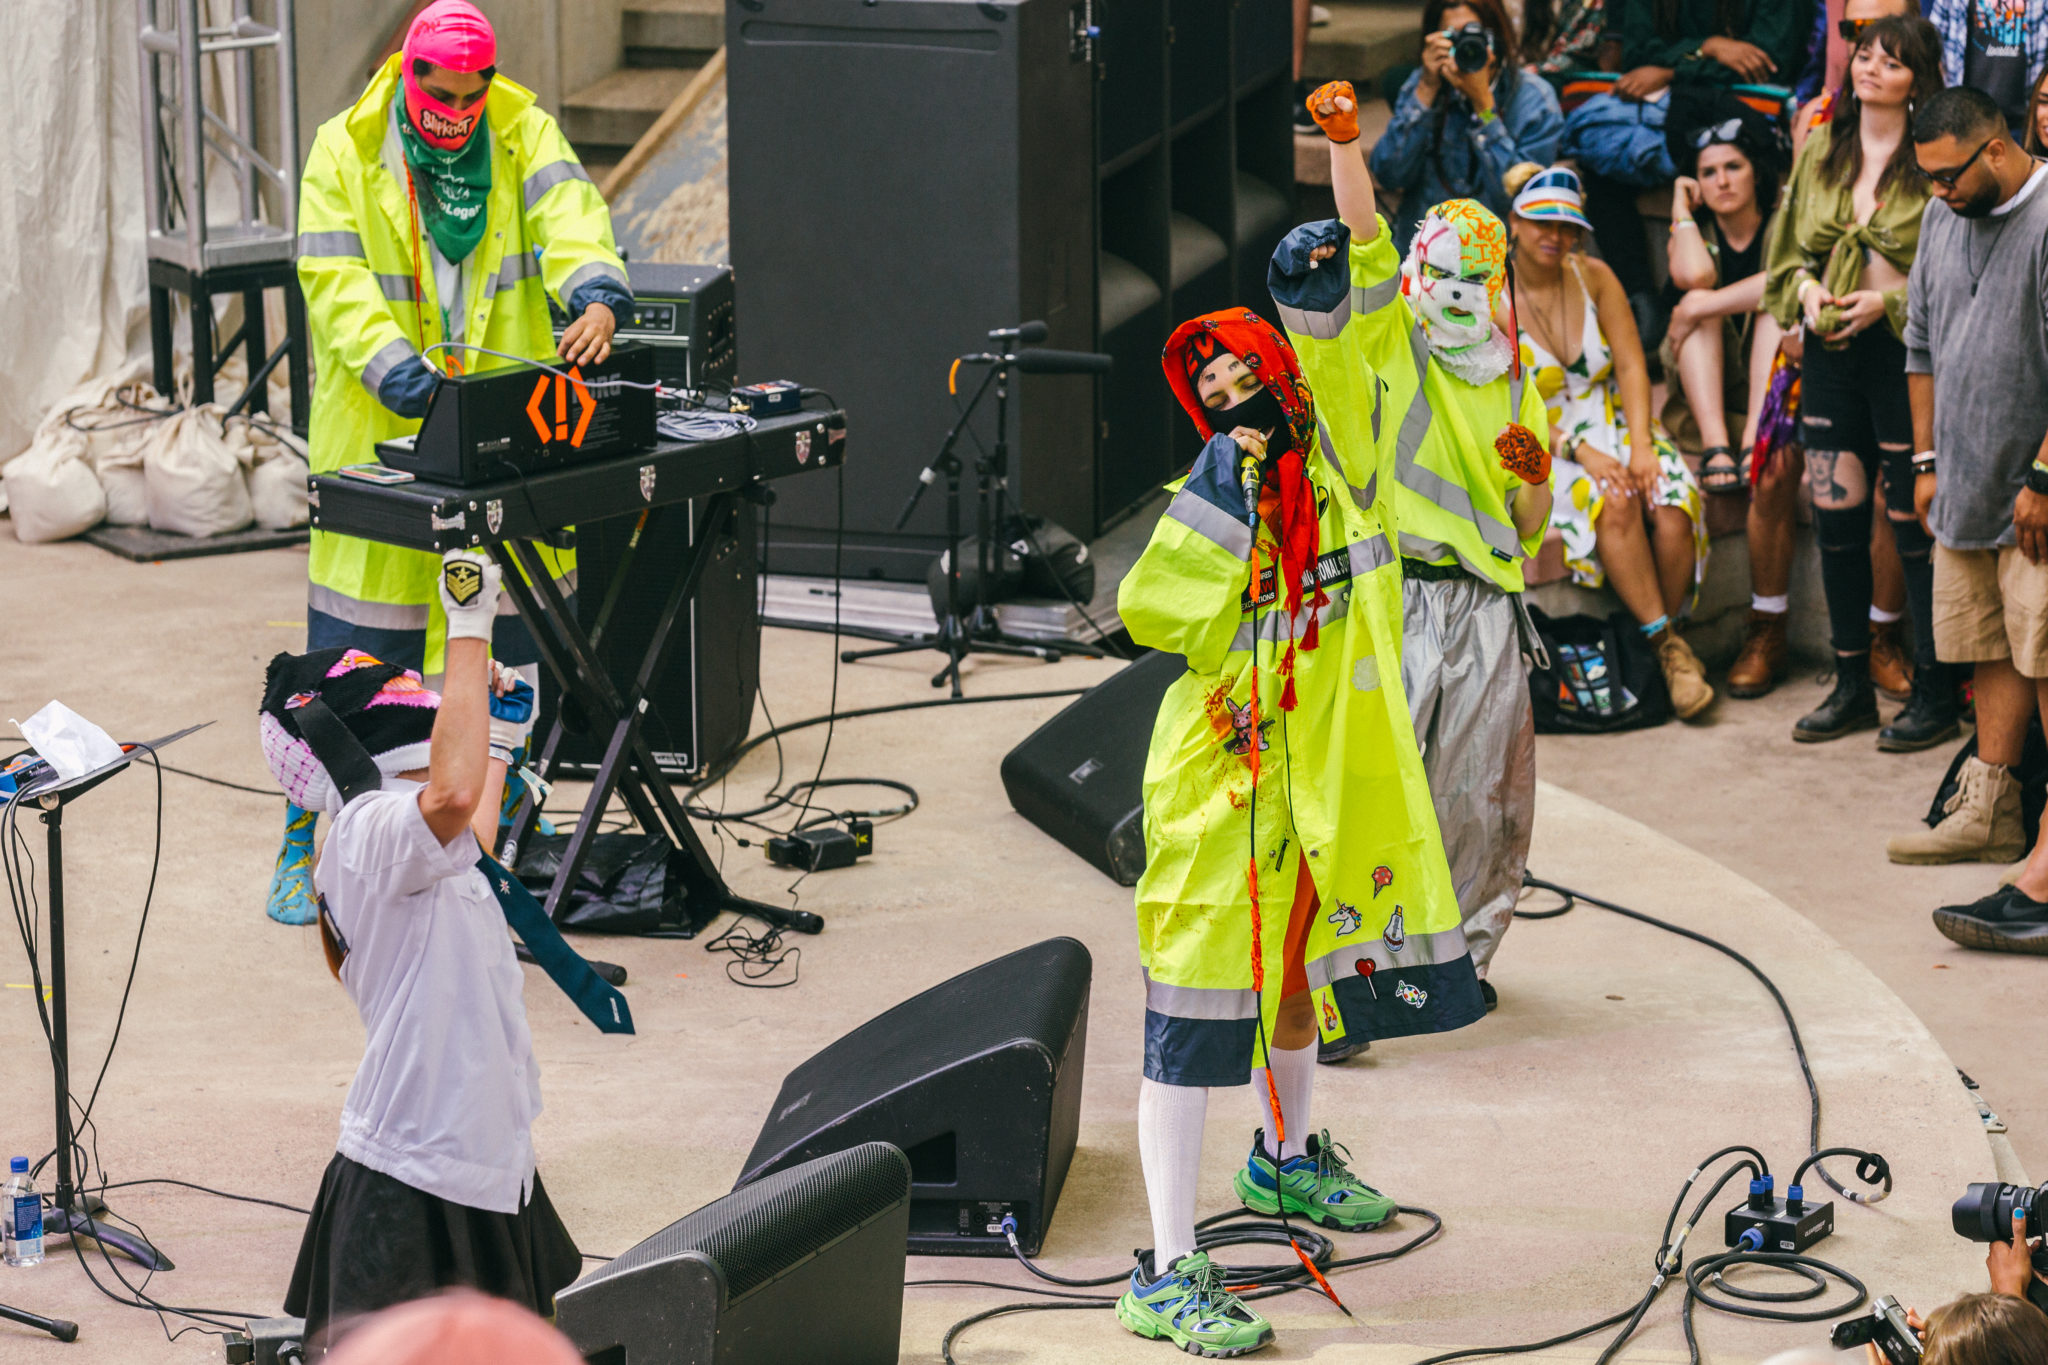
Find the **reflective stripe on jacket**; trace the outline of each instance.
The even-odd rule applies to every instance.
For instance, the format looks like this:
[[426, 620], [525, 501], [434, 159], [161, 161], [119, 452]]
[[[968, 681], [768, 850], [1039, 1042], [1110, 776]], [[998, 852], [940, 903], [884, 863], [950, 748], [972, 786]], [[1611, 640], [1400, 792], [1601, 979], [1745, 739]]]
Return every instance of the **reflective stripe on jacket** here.
[[[392, 369], [445, 337], [429, 242], [413, 230], [407, 183], [390, 169], [383, 154], [402, 59], [391, 56], [353, 107], [323, 124], [314, 141], [301, 184], [297, 270], [306, 301], [315, 382], [310, 427], [310, 465], [316, 473], [374, 460], [376, 443], [413, 432], [420, 424], [385, 409], [376, 392]], [[465, 265], [466, 297], [448, 305], [463, 318], [462, 335], [470, 343], [540, 360], [555, 353], [547, 297], [567, 301], [584, 282], [601, 277], [627, 287], [606, 206], [553, 119], [536, 105], [533, 93], [500, 74], [485, 101], [493, 167], [485, 233]], [[438, 671], [444, 628], [435, 588], [436, 555], [317, 531], [312, 532], [309, 573], [321, 609], [365, 625], [394, 615], [428, 617], [427, 671]], [[510, 363], [468, 352], [458, 353], [462, 370], [473, 372]], [[541, 551], [558, 579], [574, 564], [571, 552]], [[430, 361], [444, 369], [448, 352], [436, 352]]]
[[[1464, 382], [1435, 364], [1400, 288], [1399, 261], [1383, 218], [1374, 240], [1360, 245], [1339, 220], [1311, 223], [1293, 230], [1277, 249], [1269, 276], [1287, 330], [1315, 338], [1345, 336], [1353, 340], [1358, 361], [1380, 377], [1386, 389], [1382, 437], [1392, 424], [1395, 520], [1402, 555], [1429, 563], [1456, 564], [1510, 592], [1524, 588], [1522, 561], [1540, 549], [1543, 527], [1524, 538], [1515, 529], [1505, 498], [1520, 482], [1499, 465], [1493, 439], [1511, 419], [1513, 381], [1506, 375], [1480, 387]], [[1547, 445], [1549, 428], [1544, 402], [1533, 384], [1521, 384], [1520, 421]], [[1316, 246], [1348, 244], [1349, 281], [1332, 260], [1319, 269], [1309, 269], [1309, 254]]]

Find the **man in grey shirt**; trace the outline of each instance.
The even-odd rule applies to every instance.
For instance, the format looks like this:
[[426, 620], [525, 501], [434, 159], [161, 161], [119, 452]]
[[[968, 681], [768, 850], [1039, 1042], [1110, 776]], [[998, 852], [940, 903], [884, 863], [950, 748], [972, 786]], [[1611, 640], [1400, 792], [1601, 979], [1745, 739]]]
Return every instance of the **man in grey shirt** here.
[[[1997, 104], [1978, 90], [1958, 86], [1935, 93], [1917, 112], [1913, 128], [1916, 156], [1931, 188], [1908, 290], [1907, 369], [1916, 445], [1916, 506], [1934, 539], [1933, 628], [1937, 655], [1943, 662], [1974, 665], [1978, 752], [1962, 765], [1956, 791], [1937, 827], [1892, 839], [1887, 849], [1894, 862], [2013, 861], [2025, 853], [2016, 776], [2029, 721], [2037, 708], [2048, 718], [2048, 398], [2048, 172], [2013, 143]], [[1935, 911], [1936, 928], [1965, 947], [2048, 953], [2048, 845], [2038, 842], [2016, 881], [1977, 901]]]

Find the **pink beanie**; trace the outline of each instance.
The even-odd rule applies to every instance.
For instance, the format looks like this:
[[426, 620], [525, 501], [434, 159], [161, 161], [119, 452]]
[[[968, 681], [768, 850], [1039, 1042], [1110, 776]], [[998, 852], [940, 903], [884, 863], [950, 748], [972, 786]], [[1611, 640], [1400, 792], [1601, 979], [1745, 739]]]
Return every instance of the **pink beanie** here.
[[413, 20], [403, 46], [403, 55], [409, 72], [412, 61], [424, 60], [455, 72], [474, 72], [496, 64], [495, 34], [488, 20], [470, 0], [435, 0]]

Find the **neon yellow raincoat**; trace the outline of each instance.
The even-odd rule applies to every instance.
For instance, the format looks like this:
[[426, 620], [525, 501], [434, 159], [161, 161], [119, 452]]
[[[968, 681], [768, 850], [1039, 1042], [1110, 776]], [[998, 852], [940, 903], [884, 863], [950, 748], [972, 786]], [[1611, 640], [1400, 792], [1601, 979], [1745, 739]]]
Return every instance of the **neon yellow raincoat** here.
[[[1346, 346], [1341, 327], [1330, 338], [1290, 335], [1316, 402], [1316, 440], [1304, 463], [1317, 500], [1320, 555], [1315, 574], [1330, 600], [1318, 611], [1319, 647], [1294, 652], [1295, 710], [1280, 709], [1282, 653], [1307, 624], [1290, 620], [1275, 580], [1278, 551], [1270, 521], [1262, 522], [1255, 555], [1264, 572], [1251, 593], [1254, 544], [1237, 479], [1238, 447], [1224, 434], [1206, 444], [1119, 592], [1119, 613], [1137, 643], [1186, 655], [1190, 670], [1167, 693], [1155, 721], [1144, 781], [1147, 866], [1137, 888], [1138, 935], [1147, 988], [1145, 1076], [1163, 1083], [1200, 1086], [1244, 1085], [1259, 1057], [1259, 1017], [1269, 1037], [1281, 997], [1288, 915], [1304, 859], [1318, 897], [1303, 956], [1319, 1028], [1324, 1039], [1379, 1038], [1460, 1028], [1483, 1013], [1401, 683], [1401, 582], [1384, 506], [1382, 385]], [[1253, 988], [1254, 909], [1248, 872], [1256, 859], [1263, 994]], [[1254, 797], [1253, 744], [1261, 770]]]
[[[493, 168], [484, 236], [462, 266], [467, 295], [458, 301], [439, 299], [427, 235], [416, 227], [392, 112], [402, 58], [391, 56], [352, 108], [321, 125], [301, 185], [297, 271], [306, 302], [316, 380], [310, 424], [310, 465], [316, 474], [375, 459], [375, 443], [416, 431], [420, 423], [397, 415], [378, 401], [378, 388], [392, 369], [448, 335], [443, 307], [460, 318], [460, 339], [520, 356], [546, 360], [555, 353], [547, 296], [566, 301], [589, 280], [608, 279], [627, 287], [605, 204], [551, 117], [536, 105], [533, 92], [498, 74], [484, 103]], [[370, 631], [426, 631], [426, 672], [440, 672], [445, 627], [436, 592], [437, 556], [315, 530], [310, 538], [310, 606]], [[542, 549], [558, 580], [572, 574], [573, 554]], [[510, 362], [458, 351], [462, 370], [473, 372]], [[436, 352], [429, 361], [445, 370], [448, 352]]]

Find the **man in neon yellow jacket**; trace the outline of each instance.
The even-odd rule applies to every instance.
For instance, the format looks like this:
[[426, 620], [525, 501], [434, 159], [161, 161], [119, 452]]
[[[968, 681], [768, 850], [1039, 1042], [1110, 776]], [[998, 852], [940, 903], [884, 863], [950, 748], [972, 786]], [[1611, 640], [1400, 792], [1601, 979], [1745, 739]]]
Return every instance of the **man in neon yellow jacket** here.
[[[1271, 280], [1288, 326], [1323, 333], [1342, 327], [1359, 362], [1375, 370], [1387, 386], [1385, 430], [1395, 434], [1389, 469], [1404, 579], [1403, 677], [1475, 968], [1490, 1009], [1496, 996], [1484, 977], [1518, 899], [1533, 826], [1536, 746], [1519, 617], [1524, 561], [1539, 550], [1551, 507], [1549, 432], [1543, 397], [1518, 366], [1510, 332], [1494, 321], [1505, 281], [1506, 228], [1489, 210], [1469, 198], [1436, 205], [1424, 216], [1405, 259], [1396, 254], [1357, 142], [1356, 98], [1348, 82], [1332, 82], [1313, 93], [1308, 105], [1329, 136], [1333, 190], [1340, 218], [1295, 228], [1276, 253]], [[1320, 267], [1345, 251], [1349, 272]]]
[[1138, 938], [1146, 982], [1145, 1050], [1138, 1137], [1155, 1232], [1151, 1265], [1140, 1264], [1116, 1310], [1127, 1329], [1198, 1354], [1235, 1355], [1268, 1343], [1272, 1328], [1223, 1285], [1220, 1268], [1194, 1246], [1195, 1189], [1208, 1087], [1254, 1084], [1264, 1115], [1233, 1192], [1247, 1206], [1354, 1232], [1380, 1225], [1395, 1203], [1348, 1171], [1342, 1146], [1314, 1127], [1311, 1105], [1318, 1037], [1342, 1043], [1459, 1028], [1483, 1015], [1401, 680], [1401, 580], [1386, 507], [1394, 482], [1381, 454], [1394, 434], [1379, 381], [1344, 331], [1291, 330], [1287, 339], [1249, 310], [1229, 309], [1184, 324], [1167, 344], [1165, 374], [1207, 442], [1119, 592], [1119, 614], [1138, 643], [1186, 655], [1189, 671], [1167, 692], [1154, 725], [1144, 784], [1148, 863], [1137, 889]]
[[[573, 363], [605, 360], [618, 315], [632, 304], [606, 206], [554, 121], [535, 102], [533, 93], [495, 72], [495, 39], [487, 20], [466, 0], [437, 0], [413, 20], [402, 51], [385, 62], [354, 106], [322, 125], [301, 182], [297, 271], [306, 300], [315, 382], [310, 428], [310, 465], [316, 474], [375, 459], [375, 443], [415, 431], [441, 373], [487, 369], [511, 362], [472, 351], [434, 348], [438, 343], [483, 347], [541, 361], [557, 353], [547, 300], [560, 300], [573, 321], [560, 340], [559, 355]], [[440, 672], [445, 626], [436, 598], [436, 556], [315, 530], [311, 535], [307, 649], [351, 647], [429, 675]], [[310, 879], [314, 815], [292, 808], [269, 895], [268, 913], [287, 924], [314, 919]], [[537, 652], [518, 617], [507, 610], [499, 618], [493, 654], [537, 683]], [[573, 558], [568, 552], [542, 551], [563, 589], [573, 589]]]

